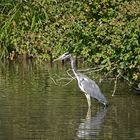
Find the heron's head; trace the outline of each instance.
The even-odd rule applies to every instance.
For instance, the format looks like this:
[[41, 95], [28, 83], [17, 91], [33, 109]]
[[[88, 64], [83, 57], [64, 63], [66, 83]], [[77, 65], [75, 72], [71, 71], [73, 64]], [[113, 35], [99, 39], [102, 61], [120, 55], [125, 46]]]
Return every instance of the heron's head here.
[[64, 53], [64, 54], [60, 56], [56, 59], [53, 61], [62, 60], [63, 60], [68, 58], [72, 55], [68, 52]]

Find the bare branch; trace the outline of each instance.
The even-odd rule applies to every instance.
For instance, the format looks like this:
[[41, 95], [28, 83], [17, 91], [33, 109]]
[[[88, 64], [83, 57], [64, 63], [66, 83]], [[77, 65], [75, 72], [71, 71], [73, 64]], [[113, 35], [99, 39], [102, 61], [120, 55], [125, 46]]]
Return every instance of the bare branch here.
[[75, 77], [74, 77], [68, 72], [72, 70], [70, 69], [68, 69], [67, 72], [68, 76], [69, 76], [73, 79], [75, 79]]
[[67, 78], [63, 77], [59, 79], [56, 81], [66, 80], [70, 80], [72, 78]]
[[[61, 86], [66, 86], [72, 82], [76, 77], [74, 77], [68, 72], [72, 70], [70, 69], [68, 70], [67, 71], [67, 75], [71, 78], [67, 78], [63, 77], [59, 79], [55, 80], [51, 77], [50, 78], [54, 83], [56, 85], [60, 85], [56, 83], [58, 82], [58, 81], [66, 80], [70, 80], [65, 84]], [[57, 82], [56, 82], [56, 81], [57, 81]]]
[[112, 95], [113, 97], [116, 91], [117, 85], [118, 76], [119, 78], [120, 74], [120, 72], [116, 77], [115, 81], [114, 82], [114, 89]]
[[66, 86], [71, 83], [74, 79], [72, 79], [64, 85], [62, 86]]
[[130, 81], [128, 81], [130, 80], [122, 75], [121, 76], [122, 78], [128, 82], [126, 83], [130, 86], [132, 86], [132, 82]]
[[50, 76], [49, 78], [53, 81], [55, 85], [58, 85], [54, 79]]
[[95, 67], [93, 68], [81, 69], [77, 71], [84, 72], [90, 71], [91, 73], [91, 71], [94, 72], [92, 71], [96, 72], [100, 71], [105, 67], [98, 68], [100, 67]]

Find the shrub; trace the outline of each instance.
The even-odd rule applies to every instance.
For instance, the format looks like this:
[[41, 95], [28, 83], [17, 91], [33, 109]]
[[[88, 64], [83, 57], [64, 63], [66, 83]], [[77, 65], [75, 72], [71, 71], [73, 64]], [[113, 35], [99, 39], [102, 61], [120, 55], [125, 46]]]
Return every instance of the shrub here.
[[1, 44], [0, 49], [1, 58], [13, 58], [19, 55], [36, 57], [42, 59], [49, 59], [48, 51], [55, 58], [61, 53], [68, 51], [75, 54], [83, 57], [92, 64], [102, 65], [104, 67], [103, 72], [109, 73], [110, 72], [115, 76], [119, 74], [124, 78], [132, 82], [140, 79], [140, 29], [140, 1], [128, 0], [79, 0], [75, 1], [59, 0], [50, 0], [22, 1], [14, 1], [10, 0], [8, 1], [2, 0], [0, 5], [1, 15], [1, 22], [0, 24], [1, 28], [0, 33], [1, 31], [0, 40]]

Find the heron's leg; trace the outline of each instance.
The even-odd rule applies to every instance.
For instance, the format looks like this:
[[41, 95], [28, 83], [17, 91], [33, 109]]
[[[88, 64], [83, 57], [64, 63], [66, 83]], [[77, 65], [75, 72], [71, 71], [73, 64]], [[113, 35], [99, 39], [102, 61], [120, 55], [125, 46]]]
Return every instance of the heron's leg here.
[[88, 108], [87, 115], [86, 114], [86, 119], [90, 120], [91, 118], [91, 108]]
[[89, 109], [90, 107], [91, 109], [91, 99], [89, 94], [85, 94], [85, 95], [87, 99]]

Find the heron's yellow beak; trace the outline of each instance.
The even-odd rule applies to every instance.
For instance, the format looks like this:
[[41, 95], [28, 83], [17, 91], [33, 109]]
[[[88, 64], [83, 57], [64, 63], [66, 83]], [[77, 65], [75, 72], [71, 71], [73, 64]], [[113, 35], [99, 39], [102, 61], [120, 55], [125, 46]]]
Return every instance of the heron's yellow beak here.
[[58, 57], [57, 59], [54, 59], [53, 62], [54, 62], [58, 61]]
[[62, 55], [58, 57], [58, 58], [53, 61], [54, 62], [59, 60], [63, 60], [67, 58], [69, 56], [65, 54]]
[[55, 62], [61, 60], [61, 57], [59, 57], [55, 59], [52, 61]]

